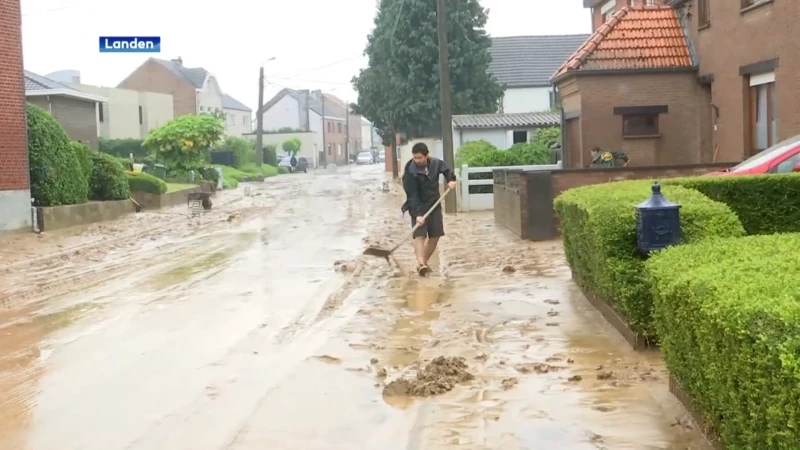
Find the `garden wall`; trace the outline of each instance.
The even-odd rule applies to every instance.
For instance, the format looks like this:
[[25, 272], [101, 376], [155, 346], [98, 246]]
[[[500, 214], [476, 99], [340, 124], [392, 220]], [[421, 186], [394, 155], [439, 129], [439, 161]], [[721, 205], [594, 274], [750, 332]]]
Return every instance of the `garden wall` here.
[[195, 192], [213, 192], [212, 185], [205, 183], [193, 188], [161, 194], [155, 194], [143, 192], [132, 192], [133, 199], [146, 210], [166, 208], [181, 205], [187, 204], [187, 194]]
[[[553, 171], [528, 171], [516, 169], [500, 170], [495, 171], [494, 186], [495, 222], [507, 228], [524, 239], [544, 240], [557, 238], [560, 234], [558, 221], [553, 209], [553, 202], [556, 197], [566, 190], [576, 187], [606, 183], [612, 181], [647, 179], [663, 179], [704, 174], [730, 167], [732, 163], [709, 164], [604, 168], [572, 169]], [[514, 181], [506, 191], [504, 172], [510, 173]]]
[[45, 207], [37, 207], [37, 218], [40, 231], [52, 231], [58, 229], [116, 219], [134, 212], [136, 206], [129, 200], [118, 200], [114, 201], [91, 202], [82, 204]]

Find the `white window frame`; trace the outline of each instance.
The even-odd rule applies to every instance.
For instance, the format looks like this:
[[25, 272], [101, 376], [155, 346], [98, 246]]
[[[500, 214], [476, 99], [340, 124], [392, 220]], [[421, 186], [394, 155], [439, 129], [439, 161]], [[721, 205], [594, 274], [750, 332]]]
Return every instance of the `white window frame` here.
[[616, 7], [616, 0], [609, 0], [602, 5], [600, 10], [602, 15], [604, 15], [612, 13]]

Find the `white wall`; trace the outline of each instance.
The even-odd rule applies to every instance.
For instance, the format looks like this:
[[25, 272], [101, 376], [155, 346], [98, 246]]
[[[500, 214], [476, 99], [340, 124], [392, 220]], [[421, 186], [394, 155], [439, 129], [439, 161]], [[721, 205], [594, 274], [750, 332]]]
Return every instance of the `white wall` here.
[[200, 112], [222, 112], [222, 92], [215, 77], [210, 76], [203, 90], [199, 91], [197, 95]]
[[251, 112], [233, 109], [224, 108], [223, 111], [225, 114], [226, 134], [229, 136], [241, 137], [243, 134], [252, 132], [252, 121]]
[[507, 130], [503, 129], [465, 129], [461, 130], [454, 130], [454, 153], [464, 144], [471, 141], [475, 141], [484, 140], [490, 143], [499, 149], [506, 149], [511, 147], [510, 143], [507, 142]]
[[323, 122], [321, 116], [312, 110], [309, 110], [309, 128], [314, 135], [313, 143], [316, 147], [316, 151], [314, 153], [313, 160], [316, 166], [319, 162], [319, 152], [324, 151], [323, 140]]
[[503, 113], [512, 113], [541, 112], [550, 110], [550, 92], [554, 89], [551, 87], [537, 87], [535, 88], [522, 88], [506, 89], [503, 101]]
[[[289, 95], [286, 95], [268, 110], [263, 113], [263, 126], [265, 131], [275, 130], [286, 127], [299, 128], [299, 106], [297, 101]], [[311, 112], [312, 116], [315, 113]], [[316, 117], [319, 118], [318, 114]]]
[[30, 229], [32, 225], [31, 198], [30, 190], [9, 190], [7, 191], [0, 191], [0, 211], [3, 211], [0, 215], [0, 232], [22, 230], [27, 228]]
[[[99, 122], [99, 111], [97, 112], [98, 130], [99, 136], [108, 139], [143, 139], [153, 130], [163, 125], [174, 117], [173, 102], [173, 95], [150, 92], [143, 92], [127, 89], [87, 85], [75, 83], [66, 83], [69, 85], [84, 92], [104, 97], [109, 100], [103, 104], [103, 122]], [[142, 122], [140, 125], [139, 108], [142, 107]]]
[[373, 144], [372, 140], [373, 132], [372, 123], [366, 123], [362, 121], [361, 128], [361, 133], [362, 149], [369, 149], [373, 145], [379, 146], [377, 144]]

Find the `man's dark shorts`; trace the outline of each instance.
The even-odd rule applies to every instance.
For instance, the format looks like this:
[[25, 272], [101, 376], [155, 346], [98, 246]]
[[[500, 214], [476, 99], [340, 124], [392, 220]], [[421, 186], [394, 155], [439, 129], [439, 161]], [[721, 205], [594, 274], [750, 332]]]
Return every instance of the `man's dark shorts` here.
[[[442, 207], [438, 206], [427, 218], [424, 225], [420, 226], [414, 233], [412, 237], [417, 238], [421, 237], [438, 238], [445, 235], [444, 230]], [[412, 228], [416, 223], [416, 216], [411, 215], [411, 220]]]

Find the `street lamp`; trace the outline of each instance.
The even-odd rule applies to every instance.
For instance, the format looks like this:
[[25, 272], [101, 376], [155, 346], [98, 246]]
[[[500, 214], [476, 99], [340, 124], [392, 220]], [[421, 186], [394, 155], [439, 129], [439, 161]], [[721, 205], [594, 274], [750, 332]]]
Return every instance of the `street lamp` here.
[[263, 163], [263, 112], [262, 110], [263, 106], [264, 84], [265, 75], [264, 74], [264, 66], [267, 62], [274, 61], [277, 57], [271, 57], [261, 63], [259, 71], [259, 84], [258, 99], [257, 112], [256, 149], [256, 161], [259, 166]]

